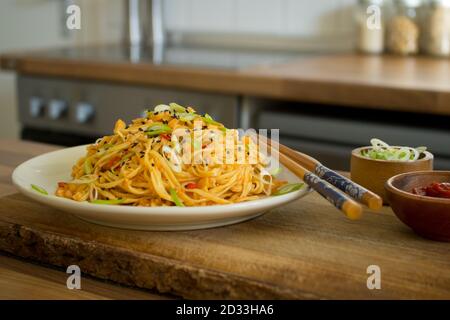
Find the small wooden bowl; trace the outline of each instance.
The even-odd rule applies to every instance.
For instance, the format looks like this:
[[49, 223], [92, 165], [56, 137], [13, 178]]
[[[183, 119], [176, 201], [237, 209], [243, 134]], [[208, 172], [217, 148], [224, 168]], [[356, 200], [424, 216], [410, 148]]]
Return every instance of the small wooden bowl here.
[[355, 182], [359, 184], [382, 197], [384, 204], [388, 204], [388, 201], [384, 187], [385, 182], [390, 178], [395, 175], [408, 172], [419, 171], [433, 170], [433, 155], [427, 151], [423, 153], [419, 159], [415, 161], [401, 162], [403, 161], [375, 160], [362, 156], [360, 152], [373, 148], [369, 146], [355, 149], [352, 151], [351, 162], [351, 179]]
[[411, 193], [413, 188], [418, 187], [426, 186], [434, 182], [450, 182], [450, 171], [422, 171], [397, 175], [389, 179], [385, 185], [388, 199], [395, 214], [400, 220], [414, 230], [417, 234], [430, 239], [440, 241], [450, 241], [450, 199], [422, 196]]

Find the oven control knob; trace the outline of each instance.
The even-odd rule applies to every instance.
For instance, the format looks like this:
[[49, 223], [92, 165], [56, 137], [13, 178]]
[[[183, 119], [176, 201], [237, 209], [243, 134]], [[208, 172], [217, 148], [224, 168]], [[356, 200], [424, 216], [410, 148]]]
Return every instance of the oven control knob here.
[[93, 117], [95, 112], [94, 108], [91, 104], [83, 102], [79, 103], [76, 108], [76, 118], [77, 122], [82, 123], [86, 123], [90, 121]]
[[44, 102], [42, 98], [36, 97], [31, 97], [29, 101], [29, 110], [31, 117], [35, 118], [39, 117], [43, 115], [44, 106]]
[[63, 100], [55, 99], [50, 101], [49, 106], [49, 114], [50, 118], [55, 120], [60, 118], [64, 116], [68, 109], [68, 105], [66, 104], [68, 103]]

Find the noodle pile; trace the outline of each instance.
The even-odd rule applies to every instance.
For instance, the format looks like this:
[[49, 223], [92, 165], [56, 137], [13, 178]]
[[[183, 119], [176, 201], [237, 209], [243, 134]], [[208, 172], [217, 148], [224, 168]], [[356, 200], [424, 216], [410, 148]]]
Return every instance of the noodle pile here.
[[113, 135], [105, 136], [87, 147], [87, 154], [78, 160], [72, 170], [72, 181], [59, 183], [55, 195], [78, 201], [86, 201], [102, 204], [115, 204], [141, 206], [199, 206], [221, 204], [228, 204], [251, 200], [270, 195], [286, 182], [279, 181], [267, 172], [268, 160], [259, 152], [257, 144], [248, 136], [240, 137], [237, 130], [227, 129], [208, 115], [198, 115], [192, 107], [184, 107], [173, 103], [169, 105], [159, 105], [145, 117], [136, 119], [128, 126], [121, 120], [116, 121]]

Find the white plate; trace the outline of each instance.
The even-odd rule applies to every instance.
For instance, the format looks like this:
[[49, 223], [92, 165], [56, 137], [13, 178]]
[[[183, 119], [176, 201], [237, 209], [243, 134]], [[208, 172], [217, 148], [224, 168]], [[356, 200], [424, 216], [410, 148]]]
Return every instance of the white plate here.
[[[79, 202], [54, 196], [58, 181], [70, 181], [70, 173], [75, 162], [86, 153], [86, 146], [78, 146], [44, 154], [31, 159], [18, 166], [13, 172], [12, 179], [15, 186], [25, 195], [39, 202], [73, 214], [80, 218], [91, 222], [114, 227], [142, 230], [189, 230], [216, 227], [241, 222], [258, 216], [271, 209], [291, 202], [309, 193], [310, 189], [305, 187], [300, 190], [281, 196], [266, 197], [261, 199], [235, 204], [198, 207], [144, 207], [122, 206], [92, 204], [87, 202]], [[279, 177], [293, 183], [302, 181], [284, 167]], [[31, 188], [32, 183], [48, 191], [49, 195], [40, 194]]]

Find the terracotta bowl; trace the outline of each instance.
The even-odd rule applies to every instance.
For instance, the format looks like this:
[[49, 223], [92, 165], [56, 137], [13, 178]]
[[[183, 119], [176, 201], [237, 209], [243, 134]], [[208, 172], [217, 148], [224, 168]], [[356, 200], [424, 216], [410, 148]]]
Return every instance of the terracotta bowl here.
[[385, 184], [388, 199], [395, 214], [400, 220], [414, 230], [417, 234], [430, 239], [441, 241], [450, 241], [450, 199], [422, 196], [411, 193], [413, 188], [417, 187], [426, 186], [433, 182], [450, 182], [450, 171], [422, 171], [397, 175], [389, 179]]
[[424, 152], [418, 160], [405, 162], [398, 161], [376, 160], [365, 157], [361, 155], [361, 152], [373, 148], [371, 147], [362, 147], [353, 150], [351, 158], [351, 179], [355, 182], [361, 185], [382, 197], [384, 204], [388, 204], [388, 201], [384, 187], [385, 184], [388, 179], [395, 175], [408, 172], [419, 171], [433, 170], [433, 155], [428, 152]]

